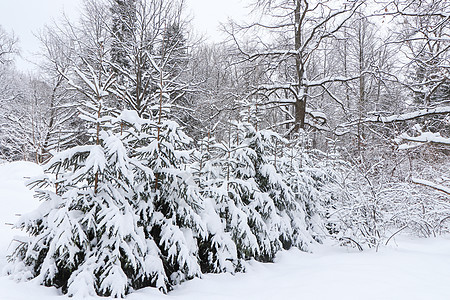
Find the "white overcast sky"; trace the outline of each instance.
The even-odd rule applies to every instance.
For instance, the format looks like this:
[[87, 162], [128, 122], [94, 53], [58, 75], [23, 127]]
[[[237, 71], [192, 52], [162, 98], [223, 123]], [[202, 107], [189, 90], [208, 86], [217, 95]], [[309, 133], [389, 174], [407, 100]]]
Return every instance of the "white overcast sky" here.
[[[45, 24], [51, 24], [53, 20], [58, 20], [64, 11], [69, 17], [74, 18], [78, 15], [80, 4], [83, 0], [0, 0], [0, 24], [5, 30], [9, 32], [13, 31], [15, 35], [19, 38], [19, 44], [23, 58], [16, 60], [17, 68], [23, 71], [33, 70], [33, 65], [26, 60], [32, 61], [36, 59], [32, 57], [39, 49], [39, 44], [37, 40], [34, 36]], [[226, 22], [228, 17], [235, 19], [243, 19], [246, 15], [246, 6], [249, 0], [186, 0], [187, 4], [186, 13], [193, 17], [193, 24], [194, 28], [198, 33], [203, 34], [211, 40], [217, 39], [218, 33], [217, 28], [221, 22]]]

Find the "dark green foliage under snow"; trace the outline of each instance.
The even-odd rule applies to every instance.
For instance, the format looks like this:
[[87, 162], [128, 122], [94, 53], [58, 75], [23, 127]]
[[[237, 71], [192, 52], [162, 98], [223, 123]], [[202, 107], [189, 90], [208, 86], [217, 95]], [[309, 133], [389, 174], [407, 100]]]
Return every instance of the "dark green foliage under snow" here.
[[[165, 293], [174, 285], [207, 272], [235, 272], [245, 269], [246, 261], [253, 258], [260, 261], [272, 261], [277, 251], [295, 246], [306, 250], [316, 234], [308, 224], [310, 218], [307, 209], [315, 199], [291, 188], [274, 164], [273, 149], [275, 139], [278, 145], [283, 142], [275, 133], [268, 131], [256, 131], [250, 124], [237, 124], [229, 144], [211, 144], [206, 158], [200, 163], [198, 153], [188, 149], [193, 144], [174, 121], [163, 121], [158, 125], [155, 121], [139, 118], [135, 112], [125, 111], [117, 118], [103, 124], [99, 134], [98, 144], [76, 147], [56, 155], [45, 167], [47, 175], [31, 182], [39, 186], [37, 194], [43, 202], [38, 210], [21, 218], [18, 225], [30, 234], [29, 239], [21, 241], [10, 258], [10, 271], [27, 279], [36, 278], [44, 284], [60, 287], [71, 295], [103, 295], [122, 296], [134, 289], [152, 285]], [[120, 132], [118, 124], [135, 124]]]

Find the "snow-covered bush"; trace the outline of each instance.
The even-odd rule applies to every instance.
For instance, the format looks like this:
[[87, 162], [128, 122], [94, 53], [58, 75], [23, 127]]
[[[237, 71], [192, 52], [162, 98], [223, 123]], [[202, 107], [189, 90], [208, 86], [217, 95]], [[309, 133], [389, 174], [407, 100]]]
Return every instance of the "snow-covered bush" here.
[[448, 222], [450, 214], [450, 207], [447, 202], [448, 196], [444, 193], [419, 184], [417, 177], [445, 181], [448, 164], [444, 158], [439, 164], [424, 160], [419, 153], [406, 153], [402, 150], [389, 154], [389, 159], [384, 159], [380, 156], [375, 155], [369, 160], [352, 165], [346, 164], [341, 172], [337, 173], [335, 189], [335, 198], [332, 204], [331, 213], [329, 221], [335, 227], [334, 236], [345, 243], [349, 243], [361, 249], [368, 247], [376, 247], [389, 242], [390, 238], [401, 232], [425, 237], [434, 236], [443, 232], [448, 232]]
[[276, 253], [281, 249], [287, 249], [294, 246], [305, 249], [312, 240], [311, 234], [306, 230], [304, 205], [296, 200], [292, 191], [288, 186], [283, 178], [273, 165], [272, 148], [276, 140], [282, 139], [273, 132], [264, 130], [256, 131], [254, 127], [247, 123], [238, 123], [233, 126], [228, 142], [217, 143], [208, 147], [210, 158], [205, 161], [199, 159], [202, 164], [199, 181], [201, 185], [204, 198], [212, 200], [216, 211], [225, 226], [225, 231], [230, 234], [236, 246], [237, 258], [241, 260], [252, 258], [262, 261], [272, 261]]
[[162, 121], [159, 125], [150, 120], [140, 119], [141, 129], [134, 136], [132, 143], [136, 145], [133, 152], [140, 165], [135, 174], [137, 182], [135, 189], [138, 204], [136, 208], [139, 219], [138, 223], [144, 230], [147, 242], [153, 244], [155, 258], [165, 267], [152, 278], [150, 284], [142, 284], [155, 286], [164, 291], [185, 280], [201, 275], [201, 269], [198, 257], [198, 243], [208, 238], [207, 227], [202, 215], [204, 208], [203, 202], [196, 184], [187, 168], [186, 162], [190, 152], [187, 146], [191, 141], [183, 132], [176, 122], [168, 121]]
[[40, 187], [35, 191], [42, 202], [41, 206], [35, 211], [20, 218], [17, 226], [26, 230], [30, 234], [30, 238], [20, 243], [10, 258], [16, 278], [18, 266], [24, 278], [37, 278], [38, 282], [59, 287], [70, 295], [102, 295], [123, 296], [135, 282], [146, 275], [150, 275], [150, 265], [145, 253], [149, 251], [143, 230], [138, 226], [133, 195], [134, 179], [132, 169], [133, 162], [119, 137], [110, 131], [99, 131], [99, 144], [74, 147], [55, 155], [45, 167], [47, 175], [32, 181], [31, 185]]
[[277, 166], [290, 189], [293, 191], [296, 201], [304, 207], [306, 228], [313, 236], [315, 240], [320, 241], [328, 237], [330, 233], [336, 230], [333, 220], [329, 219], [334, 211], [334, 203], [340, 192], [338, 184], [340, 176], [344, 171], [345, 163], [333, 156], [329, 157], [320, 151], [306, 148], [297, 140], [292, 140], [289, 144], [283, 145], [279, 152], [280, 156], [277, 160]]

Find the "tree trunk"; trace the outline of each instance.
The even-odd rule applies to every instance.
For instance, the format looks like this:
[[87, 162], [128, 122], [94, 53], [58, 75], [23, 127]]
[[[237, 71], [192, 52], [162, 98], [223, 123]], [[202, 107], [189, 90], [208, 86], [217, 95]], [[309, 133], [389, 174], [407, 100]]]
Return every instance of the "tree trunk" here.
[[[305, 123], [306, 105], [306, 88], [303, 84], [304, 70], [304, 66], [302, 54], [299, 50], [302, 44], [301, 27], [302, 10], [301, 5], [301, 0], [296, 0], [295, 17], [295, 50], [298, 51], [297, 55], [295, 56], [297, 79], [298, 86], [297, 89], [297, 94], [296, 101], [294, 105], [295, 115], [295, 121], [294, 132], [298, 132], [299, 130], [304, 128]], [[306, 11], [307, 7], [304, 8]]]

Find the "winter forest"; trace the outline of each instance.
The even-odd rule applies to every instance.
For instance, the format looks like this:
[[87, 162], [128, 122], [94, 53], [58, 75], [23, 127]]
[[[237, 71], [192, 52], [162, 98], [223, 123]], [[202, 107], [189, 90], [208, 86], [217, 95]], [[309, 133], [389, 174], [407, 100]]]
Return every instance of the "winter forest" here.
[[0, 162], [30, 161], [43, 166], [45, 173], [26, 182], [41, 203], [35, 211], [21, 214], [14, 226], [23, 232], [12, 241], [4, 273], [20, 281], [34, 280], [43, 285], [56, 287], [69, 296], [101, 296], [122, 297], [149, 286], [165, 294], [186, 281], [210, 273], [245, 273], [250, 261], [273, 262], [278, 252], [294, 248], [307, 252], [330, 239], [342, 247], [363, 251], [386, 246], [398, 235], [432, 238], [450, 233], [450, 4], [448, 0], [366, 0], [330, 1], [306, 0], [253, 0], [248, 18], [222, 24], [223, 41], [208, 42], [193, 28], [183, 0], [85, 0], [77, 21], [61, 18], [39, 32], [41, 50], [37, 73], [25, 76], [13, 64], [21, 46], [13, 33], [0, 28]]

